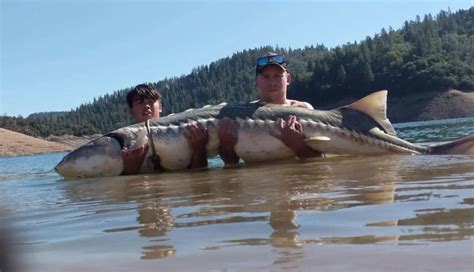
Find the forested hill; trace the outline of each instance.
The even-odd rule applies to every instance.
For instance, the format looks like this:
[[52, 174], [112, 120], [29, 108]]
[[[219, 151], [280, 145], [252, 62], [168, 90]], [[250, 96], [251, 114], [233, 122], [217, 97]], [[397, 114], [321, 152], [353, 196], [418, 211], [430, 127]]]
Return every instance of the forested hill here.
[[[257, 93], [254, 87], [255, 70], [254, 63], [258, 57], [269, 51], [282, 52], [286, 57], [294, 80], [289, 89], [289, 97], [307, 101], [320, 109], [337, 103], [343, 99], [359, 98], [376, 90], [385, 89], [390, 90], [390, 97], [405, 97], [416, 94], [433, 94], [443, 92], [451, 88], [467, 91], [474, 91], [474, 7], [454, 13], [443, 11], [435, 16], [429, 15], [404, 23], [401, 29], [382, 29], [380, 33], [359, 42], [352, 42], [330, 49], [322, 45], [311, 45], [301, 49], [263, 47], [235, 53], [231, 56], [194, 69], [190, 74], [151, 83], [160, 89], [163, 95], [164, 114], [215, 103], [253, 100], [257, 98]], [[129, 89], [123, 89], [98, 98], [69, 112], [42, 113], [34, 114], [26, 118], [4, 116], [0, 118], [0, 127], [36, 136], [71, 134], [79, 136], [85, 134], [104, 133], [131, 123], [125, 101], [125, 96]]]

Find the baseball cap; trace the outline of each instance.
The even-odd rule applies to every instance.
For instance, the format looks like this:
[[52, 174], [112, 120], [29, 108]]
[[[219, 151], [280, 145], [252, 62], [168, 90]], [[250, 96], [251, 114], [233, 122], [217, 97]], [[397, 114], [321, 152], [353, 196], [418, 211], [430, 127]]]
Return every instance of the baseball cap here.
[[278, 66], [284, 70], [284, 71], [288, 71], [288, 67], [285, 61], [285, 59], [283, 55], [272, 52], [269, 52], [257, 59], [256, 68], [256, 74], [259, 74], [266, 66], [270, 65], [274, 65]]

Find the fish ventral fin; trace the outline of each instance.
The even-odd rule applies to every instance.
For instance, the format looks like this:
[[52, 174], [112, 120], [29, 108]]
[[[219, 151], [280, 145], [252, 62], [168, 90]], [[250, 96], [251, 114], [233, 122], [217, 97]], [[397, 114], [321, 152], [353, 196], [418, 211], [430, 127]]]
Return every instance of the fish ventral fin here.
[[383, 91], [378, 91], [371, 94], [349, 105], [342, 107], [357, 110], [366, 114], [372, 118], [377, 123], [381, 126], [386, 133], [392, 135], [396, 135], [395, 129], [393, 127], [391, 123], [388, 119], [386, 113], [387, 96], [388, 90], [381, 90]]

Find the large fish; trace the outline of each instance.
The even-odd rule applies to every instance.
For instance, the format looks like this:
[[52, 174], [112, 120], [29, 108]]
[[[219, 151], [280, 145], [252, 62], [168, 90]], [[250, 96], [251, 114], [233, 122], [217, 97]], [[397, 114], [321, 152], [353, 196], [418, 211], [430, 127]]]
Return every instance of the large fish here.
[[116, 176], [123, 172], [124, 166], [121, 153], [123, 149], [132, 150], [144, 145], [150, 145], [145, 159], [141, 166], [141, 173], [157, 172], [163, 169], [172, 170], [184, 169], [189, 165], [191, 158], [191, 150], [184, 133], [184, 125], [191, 120], [197, 121], [208, 128], [209, 141], [206, 147], [208, 156], [214, 156], [218, 153], [219, 142], [217, 132], [219, 120], [226, 117], [237, 121], [239, 125], [238, 132], [238, 141], [235, 147], [236, 154], [246, 162], [266, 161], [295, 157], [294, 153], [279, 140], [269, 134], [279, 132], [278, 122], [280, 118], [286, 119], [291, 115], [297, 116], [303, 125], [306, 144], [315, 150], [329, 154], [343, 154], [368, 155], [400, 153], [405, 154], [461, 154], [474, 155], [474, 134], [456, 141], [434, 146], [423, 146], [412, 144], [397, 137], [394, 129], [386, 116], [386, 103], [387, 91], [378, 91], [352, 104], [328, 111], [316, 110], [273, 104], [262, 105], [258, 103], [223, 104], [188, 110], [177, 114], [171, 114], [153, 121], [136, 124], [115, 130], [76, 149], [65, 156], [55, 169], [61, 176], [74, 178], [81, 177]]

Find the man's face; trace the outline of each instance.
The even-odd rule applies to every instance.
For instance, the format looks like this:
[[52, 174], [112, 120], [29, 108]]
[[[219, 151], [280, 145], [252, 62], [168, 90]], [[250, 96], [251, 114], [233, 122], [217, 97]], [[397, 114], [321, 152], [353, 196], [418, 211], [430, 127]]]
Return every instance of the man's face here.
[[133, 100], [132, 107], [129, 111], [131, 115], [134, 119], [136, 123], [143, 122], [149, 119], [156, 118], [160, 118], [161, 106], [160, 101], [149, 98], [147, 98], [143, 99], [139, 97], [137, 97]]
[[283, 103], [286, 99], [287, 86], [288, 86], [291, 80], [291, 75], [280, 67], [275, 65], [268, 65], [257, 75], [255, 83], [260, 95], [260, 99], [268, 103], [275, 103], [279, 104]]

